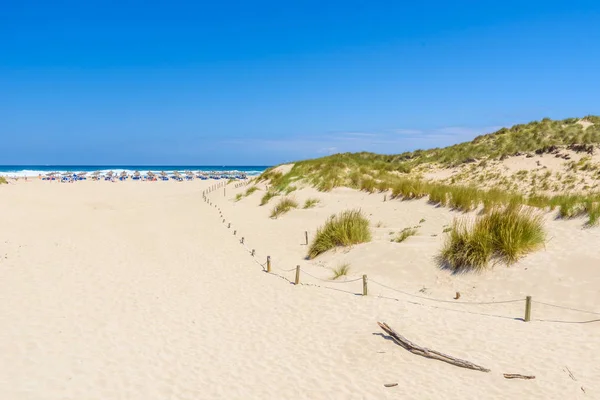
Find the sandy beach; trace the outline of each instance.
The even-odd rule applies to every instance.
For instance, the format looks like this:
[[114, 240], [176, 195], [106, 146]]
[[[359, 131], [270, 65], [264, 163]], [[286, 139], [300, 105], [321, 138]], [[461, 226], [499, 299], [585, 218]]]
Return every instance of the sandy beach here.
[[[212, 207], [203, 201], [202, 193], [216, 182], [79, 182], [71, 185], [31, 180], [0, 186], [0, 209], [4, 210], [0, 231], [0, 354], [0, 398], [17, 400], [112, 399], [508, 399], [600, 399], [600, 321], [600, 316], [541, 304], [541, 302], [600, 313], [599, 228], [582, 229], [582, 220], [556, 221], [551, 213], [545, 216], [549, 239], [544, 249], [529, 255], [510, 268], [500, 265], [482, 274], [453, 275], [436, 267], [433, 258], [443, 242], [443, 230], [459, 213], [429, 205], [424, 201], [383, 200], [384, 194], [370, 194], [340, 187], [326, 194], [307, 187], [290, 194], [300, 203], [313, 196], [321, 201], [314, 209], [295, 209], [275, 220], [268, 217], [274, 202], [259, 207], [266, 186], [237, 202], [233, 198], [247, 189], [232, 184], [208, 194]], [[333, 251], [308, 262], [304, 231], [311, 237], [332, 213], [359, 207], [372, 222], [373, 242]], [[413, 355], [385, 337], [376, 322], [383, 320], [412, 342], [491, 368], [488, 374]], [[390, 242], [390, 233], [418, 225], [418, 234], [401, 243]], [[331, 282], [331, 269], [343, 263], [351, 264], [348, 276]], [[532, 322], [522, 322], [526, 295], [533, 297]], [[534, 380], [504, 379], [503, 373], [536, 375]], [[296, 264], [302, 266], [301, 285], [293, 285]], [[362, 274], [368, 275], [369, 296], [362, 296]], [[264, 273], [266, 257], [271, 256], [273, 274]]]

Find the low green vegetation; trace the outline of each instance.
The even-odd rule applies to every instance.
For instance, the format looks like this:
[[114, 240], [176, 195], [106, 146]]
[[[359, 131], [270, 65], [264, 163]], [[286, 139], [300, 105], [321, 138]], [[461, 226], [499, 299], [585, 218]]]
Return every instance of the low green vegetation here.
[[306, 209], [314, 208], [319, 202], [320, 204], [320, 200], [316, 198], [308, 198], [305, 202], [303, 208]]
[[369, 228], [369, 220], [358, 210], [348, 210], [336, 215], [331, 216], [325, 224], [317, 230], [315, 237], [308, 250], [308, 258], [312, 259], [325, 252], [333, 248], [340, 246], [347, 246], [371, 241], [371, 232]]
[[236, 193], [235, 200], [235, 201], [239, 201], [243, 198], [243, 194], [242, 193], [238, 193], [237, 195]]
[[288, 198], [283, 198], [278, 202], [272, 210], [270, 216], [272, 218], [277, 218], [282, 215], [290, 211], [290, 210], [298, 207], [298, 203], [294, 199]]
[[485, 215], [479, 216], [472, 224], [465, 219], [455, 220], [443, 247], [438, 256], [438, 260], [441, 266], [456, 272], [486, 269], [492, 261], [501, 262], [510, 265], [526, 254], [536, 250], [544, 244], [546, 235], [544, 230], [542, 216], [531, 209], [520, 206], [496, 207]]
[[8, 183], [5, 177], [4, 176], [0, 176], [0, 184], [8, 184]]
[[[555, 121], [548, 119], [501, 129], [493, 133], [477, 137], [472, 141], [440, 149], [420, 150], [394, 155], [380, 155], [366, 152], [337, 154], [322, 158], [295, 162], [289, 173], [284, 175], [273, 167], [260, 176], [259, 180], [269, 180], [274, 191], [283, 192], [294, 189], [293, 183], [299, 180], [321, 191], [328, 191], [340, 185], [372, 193], [392, 189], [389, 198], [405, 201], [426, 198], [432, 204], [465, 212], [476, 210], [481, 207], [484, 214], [499, 206], [526, 205], [543, 209], [558, 210], [560, 218], [572, 218], [585, 215], [594, 220], [597, 208], [594, 204], [600, 201], [600, 193], [591, 191], [599, 186], [583, 186], [587, 191], [585, 195], [559, 195], [551, 196], [530, 191], [519, 193], [522, 188], [518, 183], [527, 181], [527, 186], [536, 186], [531, 182], [543, 181], [552, 175], [551, 171], [540, 172], [539, 177], [531, 172], [517, 172], [511, 180], [492, 172], [486, 172], [479, 181], [468, 184], [464, 183], [473, 170], [486, 165], [491, 160], [501, 160], [508, 156], [529, 153], [543, 154], [558, 151], [556, 146], [568, 147], [580, 151], [593, 151], [593, 144], [600, 143], [600, 116], [587, 116], [581, 119], [573, 118]], [[421, 174], [430, 167], [451, 167], [460, 165], [465, 167], [462, 177], [453, 177], [446, 183], [426, 181]], [[559, 186], [545, 182], [539, 185], [541, 190], [574, 191], [577, 176], [573, 175]], [[588, 156], [571, 163], [572, 170], [592, 171], [595, 167]], [[475, 186], [496, 179], [502, 179], [491, 191]]]
[[402, 231], [398, 232], [394, 238], [393, 237], [392, 242], [400, 243], [404, 241], [409, 237], [411, 236], [415, 236], [417, 233], [417, 228], [404, 228]]
[[340, 265], [337, 267], [332, 269], [333, 274], [331, 278], [331, 280], [336, 280], [341, 277], [347, 275], [350, 269], [350, 265], [349, 263], [345, 263], [345, 264]]
[[[554, 146], [584, 145], [600, 143], [600, 117], [590, 115], [581, 119], [575, 118], [560, 120], [545, 119], [524, 124], [520, 124], [478, 137], [471, 141], [444, 148], [437, 148], [426, 150], [419, 150], [393, 155], [383, 155], [365, 152], [357, 153], [343, 153], [321, 158], [296, 162], [290, 172], [284, 175], [272, 168], [261, 174], [260, 180], [271, 180], [273, 185], [286, 187], [289, 182], [306, 177], [314, 187], [326, 191], [339, 186], [346, 186], [370, 191], [373, 183], [368, 179], [373, 179], [379, 189], [392, 187], [377, 182], [386, 181], [387, 175], [407, 174], [416, 168], [425, 164], [437, 164], [444, 167], [462, 165], [480, 160], [480, 165], [489, 159], [499, 159], [519, 153], [532, 152], [545, 152]], [[594, 124], [584, 129], [581, 122], [590, 122]], [[363, 177], [370, 174], [372, 178]]]

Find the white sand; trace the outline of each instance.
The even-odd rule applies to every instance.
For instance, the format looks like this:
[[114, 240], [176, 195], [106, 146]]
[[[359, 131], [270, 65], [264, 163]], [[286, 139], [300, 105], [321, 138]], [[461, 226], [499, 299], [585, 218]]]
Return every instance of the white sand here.
[[[311, 195], [323, 201], [313, 210], [294, 210], [275, 221], [267, 218], [272, 204], [258, 208], [262, 190], [236, 203], [231, 199], [246, 188], [219, 190], [209, 195], [224, 213], [224, 225], [218, 211], [201, 201], [201, 191], [212, 182], [83, 182], [72, 184], [21, 181], [0, 187], [0, 206], [3, 218], [0, 228], [0, 399], [301, 399], [486, 399], [490, 398], [583, 399], [600, 398], [600, 323], [576, 324], [517, 320], [523, 316], [524, 302], [492, 305], [463, 305], [413, 298], [375, 285], [375, 281], [418, 295], [453, 301], [454, 292], [461, 291], [461, 301], [521, 299], [530, 294], [536, 300], [599, 311], [600, 275], [598, 271], [600, 229], [581, 229], [582, 221], [547, 221], [551, 237], [546, 250], [533, 254], [509, 269], [501, 265], [486, 274], [455, 276], [437, 269], [432, 259], [443, 240], [442, 228], [457, 214], [419, 202], [383, 201], [383, 195], [369, 195], [341, 188], [325, 195], [309, 189], [292, 193], [301, 203]], [[360, 206], [374, 224], [381, 220], [385, 227], [375, 228], [373, 242], [305, 261], [304, 230], [312, 234], [332, 212]], [[381, 336], [376, 321], [385, 321], [412, 341], [488, 367], [491, 373], [471, 371], [413, 355]], [[370, 296], [361, 297], [361, 281], [345, 284], [324, 283], [303, 274], [302, 282], [319, 284], [295, 286], [277, 276], [264, 273], [260, 265], [271, 254], [274, 268], [289, 269], [298, 264], [312, 275], [327, 279], [333, 266], [350, 261], [350, 280], [368, 273]], [[579, 321], [600, 317], [534, 304], [533, 319]], [[389, 242], [389, 232], [420, 224], [419, 235], [399, 244]], [[534, 374], [535, 381], [505, 380], [501, 373]], [[255, 260], [239, 242], [241, 235], [256, 254]], [[294, 272], [279, 272], [291, 280]], [[386, 389], [384, 383], [400, 384]], [[567, 366], [577, 380], [569, 377]]]

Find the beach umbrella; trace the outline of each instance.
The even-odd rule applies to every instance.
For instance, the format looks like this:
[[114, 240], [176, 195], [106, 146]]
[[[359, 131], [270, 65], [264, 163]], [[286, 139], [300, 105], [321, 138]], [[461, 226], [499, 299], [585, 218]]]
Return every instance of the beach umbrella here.
[[139, 171], [136, 170], [133, 175], [136, 177], [139, 177], [141, 175]]
[[148, 171], [147, 175], [150, 177], [154, 177], [155, 175], [153, 172], [149, 171]]

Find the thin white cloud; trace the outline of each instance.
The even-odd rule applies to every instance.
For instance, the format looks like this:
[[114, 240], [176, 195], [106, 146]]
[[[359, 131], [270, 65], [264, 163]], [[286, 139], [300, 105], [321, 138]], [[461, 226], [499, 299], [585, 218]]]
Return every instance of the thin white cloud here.
[[474, 136], [479, 135], [496, 131], [502, 128], [501, 126], [475, 127], [467, 127], [455, 126], [453, 127], [445, 127], [434, 130], [435, 133], [446, 135], [461, 136]]
[[344, 133], [337, 134], [341, 136], [361, 137], [374, 137], [381, 136], [381, 134], [377, 133], [357, 132], [344, 132]]
[[392, 131], [394, 132], [393, 133], [400, 135], [420, 135], [424, 133], [422, 130], [414, 129], [396, 129]]
[[332, 147], [327, 147], [317, 150], [317, 153], [324, 154], [333, 154], [337, 152], [337, 147], [331, 146]]

